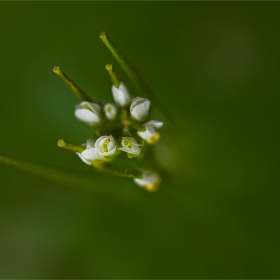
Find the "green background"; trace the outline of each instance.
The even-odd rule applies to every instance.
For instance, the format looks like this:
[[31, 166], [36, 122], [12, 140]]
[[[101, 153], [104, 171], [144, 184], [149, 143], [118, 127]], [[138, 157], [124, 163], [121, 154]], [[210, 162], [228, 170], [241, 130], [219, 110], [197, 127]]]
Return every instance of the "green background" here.
[[[80, 182], [58, 183], [0, 164], [0, 278], [278, 278], [280, 273], [279, 175], [279, 88], [280, 66], [279, 3], [203, 2], [80, 2], [41, 3], [1, 2], [0, 7], [1, 60], [0, 75], [1, 92], [0, 113], [0, 153], [31, 161], [76, 171], [80, 174]], [[75, 154], [58, 148], [55, 143], [61, 138], [83, 144], [91, 135], [90, 128], [74, 118], [74, 107], [79, 101], [51, 70], [57, 64], [96, 100], [112, 100], [110, 89], [111, 83], [104, 67], [106, 63], [112, 62], [119, 77], [127, 84], [135, 96], [139, 94], [98, 37], [104, 30], [146, 80], [161, 103], [159, 109], [164, 109], [173, 117], [170, 123], [158, 111], [157, 118], [165, 120], [161, 141], [157, 145], [158, 168], [163, 170], [163, 181], [159, 192], [151, 194], [136, 186], [131, 180], [97, 172], [81, 162]]]

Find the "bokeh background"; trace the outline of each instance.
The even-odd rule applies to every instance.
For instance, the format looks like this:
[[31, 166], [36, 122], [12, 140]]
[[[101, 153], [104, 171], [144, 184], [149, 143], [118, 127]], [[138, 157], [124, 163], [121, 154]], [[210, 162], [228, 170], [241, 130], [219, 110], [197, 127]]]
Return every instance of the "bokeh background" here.
[[[0, 7], [1, 60], [0, 75], [1, 92], [0, 113], [0, 152], [7, 155], [68, 170], [69, 174], [80, 174], [78, 179], [67, 183], [52, 181], [0, 164], [0, 278], [278, 278], [280, 270], [279, 211], [279, 121], [280, 34], [279, 3], [203, 2], [24, 2], [1, 2]], [[104, 30], [147, 81], [160, 103], [155, 112], [159, 119], [162, 108], [173, 118], [166, 120], [162, 138], [157, 147], [158, 168], [164, 171], [164, 179], [159, 192], [151, 194], [136, 186], [131, 180], [97, 172], [81, 162], [75, 154], [58, 148], [55, 143], [61, 138], [82, 144], [91, 134], [90, 128], [73, 117], [74, 105], [79, 101], [52, 71], [53, 65], [58, 65], [95, 99], [112, 100], [110, 89], [111, 84], [104, 67], [106, 63], [112, 62], [118, 75], [130, 88], [134, 95], [138, 93], [99, 38], [100, 31]]]

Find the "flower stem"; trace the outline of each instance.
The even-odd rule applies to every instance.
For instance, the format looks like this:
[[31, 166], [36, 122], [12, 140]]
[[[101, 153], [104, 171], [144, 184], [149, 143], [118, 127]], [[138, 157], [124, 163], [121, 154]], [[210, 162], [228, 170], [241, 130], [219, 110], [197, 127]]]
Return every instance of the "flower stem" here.
[[142, 132], [146, 131], [146, 127], [143, 125], [139, 124], [135, 122], [133, 122], [132, 121], [131, 126], [138, 131]]
[[54, 66], [53, 71], [56, 74], [63, 79], [63, 80], [71, 89], [79, 98], [86, 101], [93, 102], [93, 100], [77, 85], [61, 70], [59, 66]]
[[120, 83], [117, 77], [113, 71], [112, 66], [112, 64], [107, 64], [105, 67], [108, 72], [113, 84], [116, 88], [119, 88], [120, 84]]
[[64, 141], [66, 140], [60, 139], [57, 143], [58, 146], [62, 148], [64, 148], [68, 150], [76, 152], [81, 153], [86, 149], [86, 147], [78, 145], [68, 142]]
[[109, 173], [120, 176], [130, 178], [135, 178], [142, 179], [142, 171], [138, 169], [127, 168], [119, 166], [117, 166], [111, 163], [107, 162], [100, 165], [98, 168], [103, 171]]
[[151, 93], [148, 87], [140, 75], [137, 71], [127, 60], [118, 50], [114, 44], [112, 42], [107, 36], [105, 32], [101, 32], [100, 37], [103, 42], [108, 48], [119, 63], [128, 76], [132, 81], [138, 89], [146, 95], [151, 95]]
[[94, 191], [96, 189], [102, 191], [100, 187], [99, 188], [100, 182], [100, 178], [95, 178], [94, 176], [90, 176], [86, 174], [79, 173], [73, 170], [69, 170], [50, 166], [32, 162], [9, 157], [9, 156], [0, 155], [0, 163], [3, 163], [7, 165], [15, 168], [24, 172], [28, 172], [31, 174], [47, 179], [56, 183], [62, 183], [67, 185], [67, 186], [71, 185], [73, 187]]
[[156, 97], [145, 82], [141, 76], [138, 72], [127, 60], [120, 52], [117, 48], [104, 32], [101, 32], [99, 37], [100, 37], [103, 42], [111, 52], [116, 59], [119, 63], [127, 75], [129, 77], [136, 87], [142, 94], [150, 99], [154, 102], [161, 111], [166, 117], [166, 118], [173, 127], [175, 123], [173, 120], [173, 117], [165, 110], [163, 108], [160, 103]]

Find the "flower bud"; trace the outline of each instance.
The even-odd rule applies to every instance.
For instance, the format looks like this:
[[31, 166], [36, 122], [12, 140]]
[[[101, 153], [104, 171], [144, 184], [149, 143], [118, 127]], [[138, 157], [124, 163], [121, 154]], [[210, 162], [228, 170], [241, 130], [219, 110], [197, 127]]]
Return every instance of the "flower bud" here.
[[128, 91], [125, 85], [121, 82], [119, 88], [118, 88], [114, 85], [113, 84], [112, 89], [113, 97], [115, 102], [118, 106], [122, 107], [130, 103], [130, 99], [131, 99]]
[[136, 184], [142, 187], [144, 187], [149, 191], [155, 191], [157, 188], [160, 182], [160, 176], [155, 172], [148, 170], [142, 170], [142, 179], [133, 178], [135, 179], [133, 179]]
[[157, 137], [158, 133], [156, 132], [155, 128], [159, 128], [163, 126], [163, 122], [152, 120], [143, 124], [145, 126], [146, 130], [142, 132], [140, 131], [137, 132], [138, 135], [143, 139], [147, 141], [151, 141], [153, 138], [157, 138], [157, 141], [159, 137]]
[[111, 120], [115, 119], [117, 113], [117, 109], [116, 106], [111, 103], [107, 103], [104, 107], [104, 111], [107, 118], [107, 119]]
[[87, 123], [91, 125], [95, 125], [100, 123], [100, 107], [98, 104], [92, 103], [86, 101], [82, 101], [79, 105], [76, 106], [75, 114], [76, 118], [83, 122]]
[[149, 109], [150, 107], [151, 101], [145, 98], [137, 97], [133, 100], [133, 101], [130, 107], [130, 112], [133, 118], [140, 122], [145, 120], [147, 117], [149, 113]]

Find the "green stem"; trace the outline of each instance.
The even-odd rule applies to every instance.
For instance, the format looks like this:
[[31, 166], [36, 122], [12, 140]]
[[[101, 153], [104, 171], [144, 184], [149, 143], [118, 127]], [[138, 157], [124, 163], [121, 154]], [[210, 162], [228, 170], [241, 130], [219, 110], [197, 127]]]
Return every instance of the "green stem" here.
[[129, 178], [136, 178], [140, 179], [142, 178], [142, 174], [141, 170], [137, 169], [127, 168], [119, 166], [117, 166], [111, 163], [107, 162], [108, 163], [102, 163], [98, 168], [105, 172], [116, 175]]
[[120, 83], [117, 77], [113, 71], [112, 66], [112, 64], [107, 64], [105, 67], [108, 72], [113, 84], [116, 88], [119, 88], [120, 84]]
[[149, 88], [135, 68], [130, 64], [124, 56], [120, 53], [116, 47], [112, 42], [107, 36], [105, 32], [101, 32], [100, 37], [101, 39], [108, 48], [119, 63], [128, 76], [139, 90], [145, 94], [147, 95], [151, 95], [150, 89]]
[[66, 141], [62, 139], [60, 139], [57, 143], [58, 146], [62, 148], [64, 148], [68, 150], [76, 152], [81, 153], [86, 149], [86, 147], [74, 144]]
[[75, 172], [77, 171], [62, 169], [40, 164], [31, 162], [9, 157], [8, 156], [0, 155], [0, 162], [17, 169], [22, 171], [31, 173], [32, 174], [52, 181], [56, 183], [61, 183], [79, 188], [86, 189], [92, 191], [94, 190], [93, 185], [95, 185], [95, 189], [99, 189], [100, 181], [98, 182], [94, 176], [90, 176], [86, 174]]
[[85, 101], [93, 102], [93, 100], [77, 85], [59, 68], [61, 67], [56, 66], [53, 68], [53, 72], [63, 79], [63, 80], [71, 89], [79, 98]]
[[[93, 166], [105, 172], [124, 177], [133, 178], [142, 178], [142, 173], [141, 171], [137, 169], [127, 168], [115, 165], [109, 162], [100, 162], [102, 163], [94, 164]], [[64, 148], [68, 150], [80, 153], [84, 151], [85, 147], [73, 144], [74, 143], [67, 142], [62, 139], [58, 141], [58, 146], [62, 148]]]

